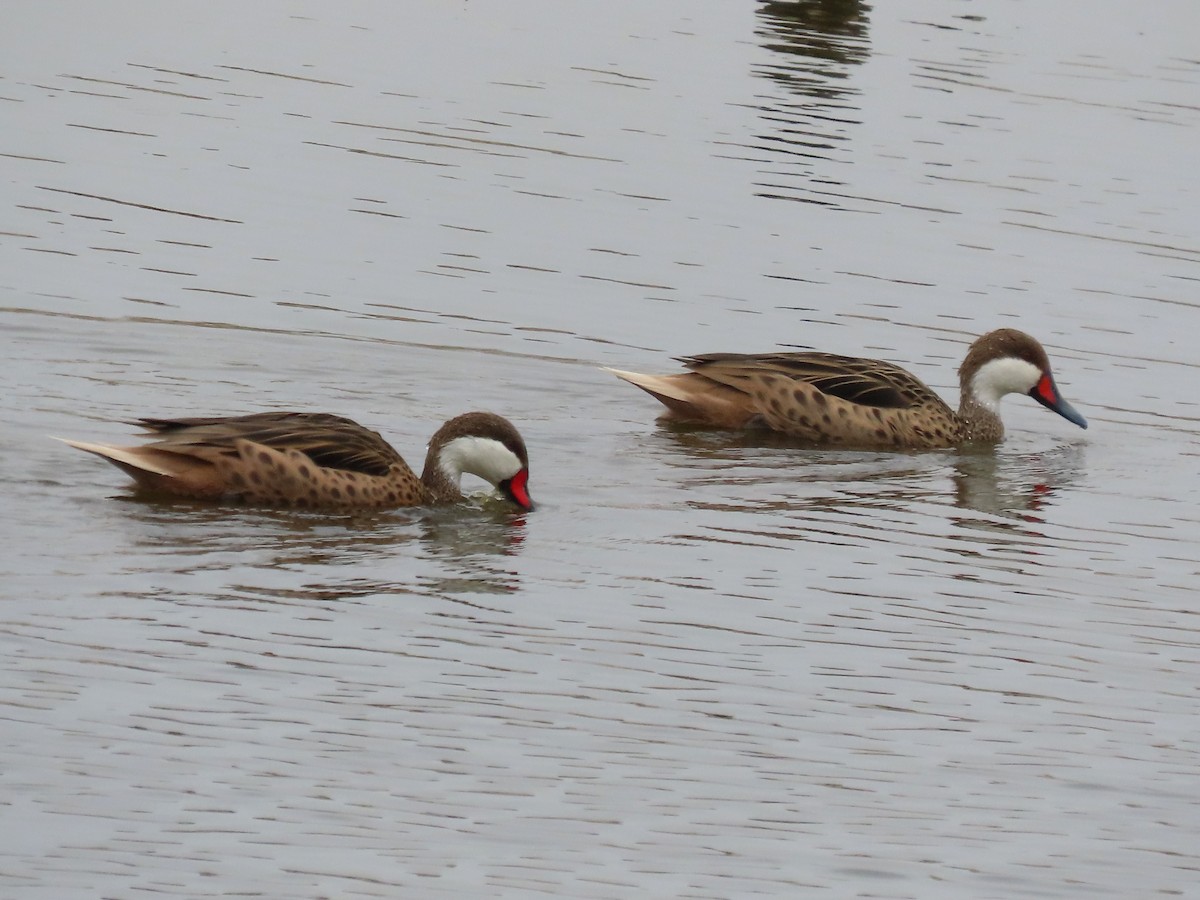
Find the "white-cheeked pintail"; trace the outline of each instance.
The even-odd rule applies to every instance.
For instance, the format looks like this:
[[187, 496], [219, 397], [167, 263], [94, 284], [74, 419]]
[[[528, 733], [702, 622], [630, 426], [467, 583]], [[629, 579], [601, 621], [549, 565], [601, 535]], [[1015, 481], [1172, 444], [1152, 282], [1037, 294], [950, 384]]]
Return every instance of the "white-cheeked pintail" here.
[[67, 440], [70, 446], [101, 456], [133, 477], [138, 487], [158, 493], [198, 499], [232, 499], [255, 505], [335, 510], [378, 509], [452, 503], [462, 499], [460, 480], [463, 472], [483, 477], [523, 510], [534, 508], [528, 490], [529, 467], [526, 445], [515, 427], [505, 418], [488, 412], [471, 412], [450, 419], [431, 437], [422, 476], [418, 476], [380, 435], [348, 419], [325, 413], [270, 412], [232, 417], [163, 419], [141, 418], [137, 423], [158, 438], [144, 445], [121, 447]]
[[1018, 330], [1006, 328], [987, 333], [972, 343], [959, 370], [961, 397], [957, 413], [914, 375], [889, 362], [816, 352], [783, 352], [754, 355], [717, 353], [680, 358], [689, 372], [657, 376], [611, 370], [615, 375], [647, 391], [667, 406], [666, 420], [722, 428], [767, 428], [819, 446], [853, 448], [945, 448], [973, 442], [1000, 442], [1005, 432], [998, 412], [1001, 398], [1008, 393], [1023, 393], [1084, 429], [1087, 421], [1058, 393], [1046, 352], [1037, 340]]

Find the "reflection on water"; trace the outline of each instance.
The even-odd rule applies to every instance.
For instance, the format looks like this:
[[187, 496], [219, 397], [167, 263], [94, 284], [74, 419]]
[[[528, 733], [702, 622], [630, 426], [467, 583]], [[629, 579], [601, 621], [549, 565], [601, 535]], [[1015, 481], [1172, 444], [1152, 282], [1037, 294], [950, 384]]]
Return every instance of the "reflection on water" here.
[[[1020, 529], [1020, 523], [1041, 523], [1040, 513], [1053, 504], [1056, 494], [1082, 479], [1084, 471], [1083, 446], [1065, 443], [1040, 452], [1006, 450], [1004, 444], [996, 447], [967, 447], [954, 450], [897, 452], [813, 450], [780, 433], [765, 431], [729, 432], [663, 424], [658, 437], [682, 453], [678, 465], [687, 472], [688, 483], [719, 483], [744, 489], [750, 485], [787, 485], [790, 495], [752, 503], [752, 508], [795, 512], [817, 509], [850, 513], [857, 508], [891, 508], [901, 512], [921, 503], [953, 504], [957, 507], [1015, 521], [997, 523], [994, 519], [974, 517], [957, 521], [963, 527]], [[744, 493], [741, 500], [728, 503], [698, 502], [698, 508], [748, 508]], [[805, 495], [808, 490], [818, 491], [817, 496]]]
[[427, 590], [441, 594], [467, 594], [512, 593], [521, 588], [520, 578], [508, 561], [520, 552], [526, 537], [526, 513], [514, 511], [506, 501], [490, 499], [486, 504], [486, 515], [476, 515], [472, 510], [437, 510], [421, 518], [421, 542], [426, 553], [442, 563], [436, 576], [428, 576], [422, 579]]
[[[161, 555], [178, 555], [182, 574], [222, 572], [248, 565], [258, 570], [322, 575], [319, 581], [305, 581], [297, 588], [294, 576], [287, 580], [288, 588], [269, 586], [264, 591], [273, 597], [279, 590], [294, 598], [337, 599], [381, 594], [510, 593], [521, 587], [516, 573], [505, 561], [519, 553], [525, 539], [526, 517], [500, 498], [476, 497], [455, 506], [347, 514], [252, 508], [180, 499], [149, 498], [136, 494], [123, 496], [134, 541], [130, 550], [133, 560], [142, 552], [155, 556], [154, 566], [162, 566]], [[430, 571], [393, 579], [379, 577], [416, 558]]]
[[867, 5], [855, 0], [806, 0], [802, 2], [771, 2], [760, 5], [758, 36], [763, 46], [772, 52], [769, 61], [755, 71], [782, 89], [779, 93], [755, 98], [762, 117], [768, 128], [756, 149], [768, 152], [773, 169], [762, 172], [759, 195], [837, 207], [838, 201], [822, 189], [843, 183], [830, 169], [829, 164], [848, 161], [839, 154], [847, 152], [851, 130], [861, 119], [857, 89], [848, 82], [851, 68], [864, 62], [869, 55]]
[[[1030, 523], [1042, 523], [1041, 514], [1054, 503], [1055, 495], [1083, 479], [1084, 473], [1084, 447], [1079, 444], [1064, 444], [1043, 452], [1008, 454], [1000, 448], [995, 450], [980, 448], [960, 450], [955, 460], [954, 488], [956, 505], [994, 516], [1013, 518]], [[958, 522], [965, 527], [1018, 527], [1013, 524], [971, 519]]]
[[[798, 0], [798, 2], [767, 2], [760, 5], [758, 13], [762, 23], [758, 32], [764, 47], [778, 53], [798, 55], [808, 60], [797, 60], [797, 66], [807, 66], [812, 73], [824, 73], [828, 78], [844, 78], [844, 68], [820, 67], [821, 59], [842, 66], [848, 63], [858, 64], [864, 61], [869, 51], [867, 45], [867, 14], [872, 7], [858, 0]], [[817, 79], [807, 79], [781, 70], [765, 73], [785, 84], [796, 84], [798, 92], [805, 93]], [[832, 95], [826, 85], [820, 91], [825, 96]]]

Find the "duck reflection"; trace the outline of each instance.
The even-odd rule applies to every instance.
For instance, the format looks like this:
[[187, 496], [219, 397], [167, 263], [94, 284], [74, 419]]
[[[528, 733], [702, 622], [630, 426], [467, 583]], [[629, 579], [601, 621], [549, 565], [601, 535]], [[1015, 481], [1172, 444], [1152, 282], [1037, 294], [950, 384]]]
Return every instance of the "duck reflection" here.
[[[1009, 452], [964, 448], [956, 455], [953, 479], [955, 491], [955, 502], [958, 507], [998, 517], [1018, 520], [1022, 523], [1042, 523], [1041, 513], [1055, 502], [1056, 496], [1072, 484], [1081, 480], [1084, 470], [1082, 444], [1065, 444], [1040, 452]], [[975, 519], [959, 522], [966, 527], [997, 528], [1013, 524]]]
[[[525, 514], [496, 498], [474, 498], [467, 503], [451, 506], [338, 515], [274, 509], [257, 509], [185, 500], [145, 499], [132, 494], [128, 499], [134, 544], [132, 562], [140, 551], [156, 558], [145, 567], [162, 572], [162, 554], [175, 554], [188, 575], [246, 569], [265, 576], [250, 578], [260, 585], [251, 593], [273, 595], [282, 600], [307, 598], [333, 600], [384, 594], [480, 595], [514, 593], [521, 585], [511, 560], [522, 551], [526, 530]], [[179, 507], [187, 506], [187, 516], [181, 516]]]
[[[1021, 451], [990, 447], [968, 447], [950, 450], [913, 452], [862, 452], [810, 449], [774, 432], [729, 432], [665, 426], [658, 431], [659, 438], [673, 447], [685, 479], [693, 485], [734, 484], [751, 489], [757, 484], [774, 496], [751, 504], [755, 508], [801, 513], [850, 514], [865, 508], [908, 510], [948, 505], [982, 515], [956, 516], [953, 524], [964, 528], [1029, 531], [1060, 493], [1083, 478], [1083, 446], [1076, 444], [1058, 445], [1042, 451]], [[748, 509], [744, 502], [699, 501], [699, 507]], [[778, 496], [781, 481], [790, 486], [786, 496]]]
[[[858, 0], [793, 0], [786, 2], [762, 2], [757, 11], [762, 23], [758, 31], [764, 47], [775, 52], [845, 65], [862, 63], [867, 57], [867, 14], [872, 7]], [[797, 65], [806, 65], [802, 60]]]
[[767, 152], [775, 167], [762, 173], [763, 180], [758, 183], [761, 196], [798, 200], [836, 208], [840, 200], [827, 187], [843, 183], [831, 172], [829, 163], [845, 162], [850, 129], [860, 121], [859, 90], [850, 83], [851, 68], [864, 62], [869, 56], [867, 5], [856, 0], [798, 0], [794, 2], [766, 2], [758, 7], [759, 26], [755, 32], [763, 47], [772, 52], [766, 62], [756, 68], [756, 72], [783, 90], [754, 100], [769, 130], [760, 136], [756, 149]]

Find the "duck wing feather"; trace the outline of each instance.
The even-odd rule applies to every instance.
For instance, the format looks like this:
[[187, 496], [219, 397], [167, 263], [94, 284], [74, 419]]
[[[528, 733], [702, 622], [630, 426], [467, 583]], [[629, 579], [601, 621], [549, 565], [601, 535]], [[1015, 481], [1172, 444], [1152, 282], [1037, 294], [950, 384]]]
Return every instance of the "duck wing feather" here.
[[781, 377], [808, 384], [825, 394], [861, 406], [896, 409], [905, 409], [930, 405], [944, 406], [944, 402], [929, 388], [909, 372], [891, 363], [818, 352], [751, 354], [716, 353], [686, 357], [679, 360], [690, 370], [727, 386], [748, 390], [755, 379]]
[[169, 452], [203, 456], [207, 453], [236, 454], [239, 440], [260, 444], [278, 450], [297, 450], [312, 459], [319, 466], [379, 476], [387, 475], [396, 463], [405, 464], [400, 454], [378, 434], [349, 419], [326, 413], [273, 412], [231, 417], [143, 418], [134, 423], [162, 437], [146, 446]]

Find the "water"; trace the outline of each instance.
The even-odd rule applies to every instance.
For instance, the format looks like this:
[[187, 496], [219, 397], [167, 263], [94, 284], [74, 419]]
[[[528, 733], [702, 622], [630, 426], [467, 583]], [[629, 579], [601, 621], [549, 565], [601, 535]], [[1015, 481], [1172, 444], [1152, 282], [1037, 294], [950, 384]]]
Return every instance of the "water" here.
[[[4, 417], [0, 701], [0, 886], [5, 896], [636, 896], [1115, 897], [1192, 894], [1197, 870], [1197, 449], [1197, 224], [1193, 155], [1200, 118], [1192, 4], [1085, 4], [973, 6], [930, 0], [895, 9], [855, 4], [443, 4], [116, 4], [74, 10], [71, 28], [40, 4], [14, 6], [3, 38], [0, 265]], [[537, 511], [524, 517], [480, 496], [457, 508], [336, 517], [130, 500], [119, 472], [46, 439], [49, 434], [117, 442], [134, 416], [305, 409], [338, 411], [381, 431], [413, 462], [443, 419], [474, 407], [513, 418], [529, 442]], [[1045, 342], [1061, 389], [1092, 424], [1085, 433], [1019, 397], [1006, 402], [1007, 441], [993, 452], [836, 453], [655, 425], [656, 403], [598, 367], [667, 373], [685, 353], [811, 347], [905, 364], [953, 402], [958, 361], [975, 334], [1008, 324]]]

